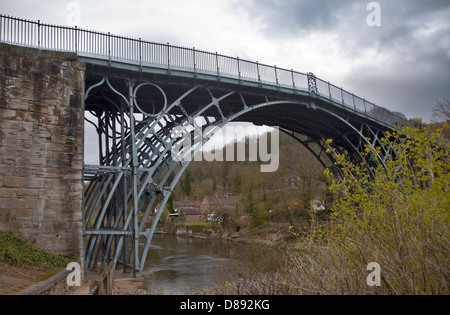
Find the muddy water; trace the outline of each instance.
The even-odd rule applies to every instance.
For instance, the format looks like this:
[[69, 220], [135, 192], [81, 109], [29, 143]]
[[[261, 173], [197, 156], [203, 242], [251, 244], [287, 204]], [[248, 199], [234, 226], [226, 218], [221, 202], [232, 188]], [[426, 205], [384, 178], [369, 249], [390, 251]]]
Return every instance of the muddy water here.
[[152, 291], [168, 294], [184, 294], [192, 292], [192, 290], [199, 291], [219, 286], [227, 281], [234, 281], [249, 274], [255, 265], [254, 260], [258, 258], [253, 255], [248, 256], [249, 247], [215, 240], [209, 240], [185, 238], [163, 235], [157, 235], [153, 238], [143, 275], [145, 279], [145, 286]]

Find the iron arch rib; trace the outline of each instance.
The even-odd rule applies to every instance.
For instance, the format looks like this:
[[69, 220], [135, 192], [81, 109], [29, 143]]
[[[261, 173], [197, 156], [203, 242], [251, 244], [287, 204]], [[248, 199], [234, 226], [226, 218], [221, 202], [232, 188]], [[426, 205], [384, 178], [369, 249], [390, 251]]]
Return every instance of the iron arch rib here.
[[[363, 142], [379, 146], [378, 136], [383, 132], [362, 121], [355, 120], [351, 122], [329, 109], [329, 105], [322, 103], [315, 93], [288, 98], [280, 93], [264, 95], [261, 90], [244, 91], [233, 86], [211, 86], [149, 81], [137, 82], [133, 80], [104, 77], [99, 83], [94, 83], [88, 90], [86, 109], [95, 111], [97, 119], [97, 130], [99, 134], [100, 162], [98, 166], [86, 166], [85, 179], [90, 182], [86, 189], [83, 213], [83, 225], [85, 245], [85, 268], [104, 268], [108, 260], [113, 259], [117, 267], [123, 267], [125, 271], [131, 270], [138, 274], [143, 272], [148, 251], [158, 223], [171, 194], [191, 160], [182, 157], [193, 157], [216, 132], [232, 121], [244, 121], [262, 125], [277, 126], [309, 149], [325, 168], [336, 162], [326, 151], [325, 139], [333, 139], [333, 146], [350, 159], [362, 161]], [[149, 92], [142, 105], [136, 106], [137, 90], [145, 86], [154, 87], [155, 93]], [[154, 114], [153, 98], [161, 98], [162, 94], [164, 98], [160, 113]], [[363, 132], [368, 132], [375, 138], [370, 142], [364, 137]], [[194, 146], [186, 146], [182, 143], [188, 138]], [[174, 148], [179, 148], [180, 155], [175, 154]], [[180, 139], [178, 132], [183, 132], [185, 136]], [[377, 156], [380, 161], [384, 161], [382, 156]]]

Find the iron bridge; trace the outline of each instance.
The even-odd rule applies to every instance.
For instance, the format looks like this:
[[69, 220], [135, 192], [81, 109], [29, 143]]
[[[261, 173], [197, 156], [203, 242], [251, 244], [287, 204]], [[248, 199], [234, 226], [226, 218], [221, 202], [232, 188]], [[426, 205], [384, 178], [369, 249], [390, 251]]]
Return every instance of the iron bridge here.
[[[204, 144], [221, 128], [231, 122], [248, 122], [258, 125], [275, 126], [301, 143], [326, 167], [332, 167], [335, 161], [327, 151], [326, 139], [332, 139], [332, 147], [354, 162], [384, 163], [386, 157], [392, 153], [390, 148], [384, 148], [379, 140], [395, 126], [407, 124], [405, 120], [393, 113], [328, 82], [322, 80], [311, 73], [303, 73], [189, 48], [180, 47], [75, 28], [44, 24], [0, 15], [0, 38], [2, 42], [42, 49], [73, 52], [87, 65], [86, 74], [85, 109], [96, 119], [86, 121], [96, 127], [99, 141], [99, 164], [84, 166], [84, 204], [82, 213], [84, 245], [84, 268], [104, 269], [111, 259], [119, 267], [141, 275], [157, 224], [172, 192], [190, 161], [177, 159], [172, 153], [172, 148], [179, 144], [180, 138], [172, 136], [174, 130], [181, 127], [191, 134], [192, 139]], [[363, 157], [362, 153], [366, 144], [379, 149], [375, 156]], [[197, 140], [198, 135], [205, 130], [210, 131]], [[191, 148], [193, 154], [200, 150], [199, 146]]]

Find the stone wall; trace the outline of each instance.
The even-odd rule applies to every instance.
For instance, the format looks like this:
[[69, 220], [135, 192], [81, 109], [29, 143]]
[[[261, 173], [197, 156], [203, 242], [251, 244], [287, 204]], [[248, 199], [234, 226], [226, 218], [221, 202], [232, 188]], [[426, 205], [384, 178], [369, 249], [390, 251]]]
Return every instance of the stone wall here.
[[77, 61], [76, 54], [45, 51], [8, 45], [0, 43], [0, 229], [10, 232], [29, 241], [37, 247], [55, 254], [72, 253], [81, 256], [82, 238], [82, 225], [81, 218], [82, 194], [84, 115], [84, 85], [85, 65]]

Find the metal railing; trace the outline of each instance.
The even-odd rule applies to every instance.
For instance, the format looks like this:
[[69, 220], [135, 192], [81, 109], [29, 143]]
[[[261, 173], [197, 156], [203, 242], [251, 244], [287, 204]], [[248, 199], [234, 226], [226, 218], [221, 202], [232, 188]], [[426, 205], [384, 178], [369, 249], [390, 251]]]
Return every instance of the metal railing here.
[[0, 42], [41, 49], [75, 53], [79, 56], [137, 65], [141, 68], [146, 67], [166, 69], [169, 73], [173, 70], [179, 70], [189, 72], [195, 76], [202, 74], [216, 76], [218, 80], [225, 78], [237, 79], [243, 84], [249, 82], [272, 87], [292, 89], [293, 92], [300, 91], [312, 92], [339, 105], [367, 116], [391, 126], [407, 124], [407, 120], [391, 112], [330, 83], [317, 78], [312, 74], [307, 74], [258, 63], [199, 50], [157, 43], [110, 34], [86, 30], [75, 27], [70, 27], [44, 24], [39, 21], [33, 21], [0, 15]]

